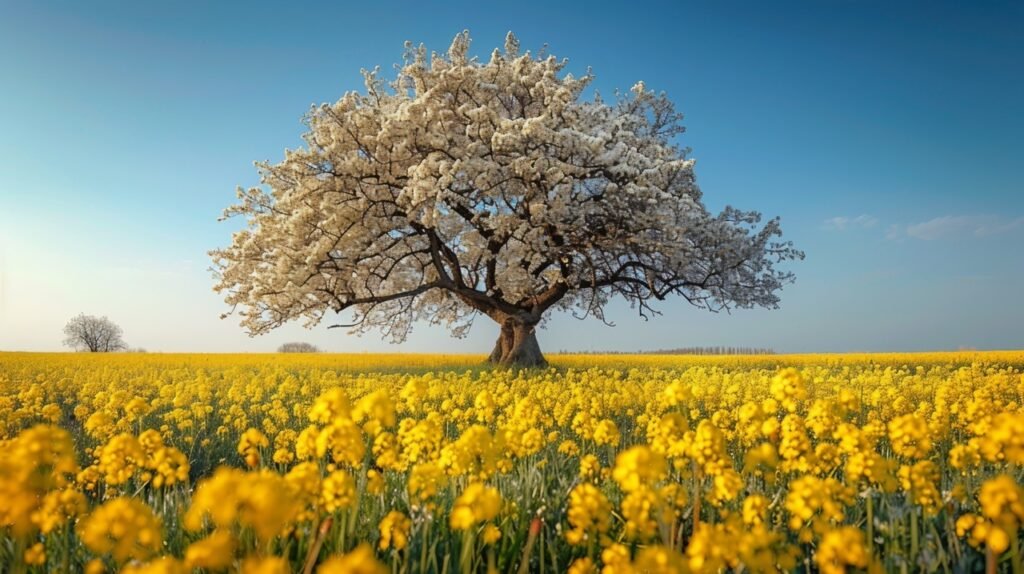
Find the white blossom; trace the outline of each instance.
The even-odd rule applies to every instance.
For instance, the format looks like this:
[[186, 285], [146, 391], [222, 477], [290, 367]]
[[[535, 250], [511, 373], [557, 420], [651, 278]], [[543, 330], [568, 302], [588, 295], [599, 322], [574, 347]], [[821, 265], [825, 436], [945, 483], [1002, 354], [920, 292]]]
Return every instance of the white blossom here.
[[404, 62], [394, 80], [385, 84], [377, 69], [363, 72], [366, 92], [347, 92], [335, 104], [314, 106], [306, 117], [305, 147], [286, 151], [282, 163], [259, 163], [262, 187], [238, 190], [238, 204], [226, 210], [225, 216], [244, 215], [248, 227], [234, 235], [230, 246], [212, 252], [220, 278], [215, 288], [239, 313], [251, 334], [263, 333], [290, 320], [304, 318], [308, 326], [319, 324], [329, 312], [356, 311], [355, 331], [377, 328], [401, 341], [416, 320], [425, 319], [463, 335], [479, 313], [504, 325], [533, 329], [553, 307], [603, 319], [602, 309], [613, 296], [626, 297], [646, 316], [652, 302], [675, 294], [709, 310], [777, 305], [779, 288], [793, 276], [775, 269], [774, 263], [803, 256], [788, 243], [774, 240], [781, 234], [777, 218], [758, 228], [760, 214], [729, 209], [712, 216], [703, 205], [689, 153], [678, 145], [682, 117], [665, 95], [652, 93], [642, 81], [612, 103], [582, 98], [593, 76], [564, 74], [565, 60], [522, 53], [513, 34], [485, 63], [469, 56], [470, 37], [463, 31], [442, 56], [407, 42]]

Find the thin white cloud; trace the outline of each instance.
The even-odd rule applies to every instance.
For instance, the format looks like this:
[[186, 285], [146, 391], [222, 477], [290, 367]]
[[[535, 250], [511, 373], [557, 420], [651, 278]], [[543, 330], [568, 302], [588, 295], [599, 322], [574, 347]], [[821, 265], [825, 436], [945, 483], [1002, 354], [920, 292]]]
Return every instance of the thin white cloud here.
[[876, 227], [880, 221], [875, 217], [867, 214], [863, 214], [855, 217], [839, 216], [833, 217], [825, 220], [823, 226], [825, 229], [833, 231], [845, 231], [855, 229], [866, 229]]
[[958, 236], [971, 235], [980, 237], [990, 236], [1010, 232], [1019, 228], [1024, 228], [1024, 217], [1008, 218], [1003, 216], [985, 215], [962, 215], [958, 216], [947, 216], [937, 217], [927, 221], [906, 225], [902, 230], [902, 234], [891, 229], [887, 236], [893, 238], [904, 234], [908, 237], [929, 241]]
[[1024, 216], [1011, 219], [1001, 221], [997, 221], [982, 225], [975, 229], [974, 234], [981, 236], [994, 235], [1009, 232], [1019, 228], [1024, 228]]

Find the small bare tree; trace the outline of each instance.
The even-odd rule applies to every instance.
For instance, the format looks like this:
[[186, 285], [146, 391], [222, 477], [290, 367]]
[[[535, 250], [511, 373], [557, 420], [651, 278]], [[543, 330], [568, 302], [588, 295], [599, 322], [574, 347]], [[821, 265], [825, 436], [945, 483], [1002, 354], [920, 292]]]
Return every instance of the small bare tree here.
[[281, 345], [276, 352], [283, 353], [319, 353], [321, 350], [316, 346], [310, 343], [304, 342], [290, 342]]
[[64, 328], [65, 337], [63, 344], [78, 350], [92, 352], [111, 352], [127, 349], [127, 345], [122, 338], [123, 332], [121, 328], [106, 317], [98, 317], [87, 315], [83, 313], [71, 319]]

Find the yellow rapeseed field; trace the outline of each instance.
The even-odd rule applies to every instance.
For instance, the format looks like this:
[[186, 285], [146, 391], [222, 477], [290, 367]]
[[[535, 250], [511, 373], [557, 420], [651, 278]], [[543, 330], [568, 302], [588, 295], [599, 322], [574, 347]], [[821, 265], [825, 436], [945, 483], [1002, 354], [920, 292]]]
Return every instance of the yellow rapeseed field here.
[[549, 370], [520, 372], [481, 367], [482, 357], [460, 355], [160, 355], [0, 354], [0, 572], [320, 572], [586, 572], [847, 571], [1021, 571], [1020, 533], [1024, 515], [1024, 352], [720, 357], [597, 355], [553, 356]]

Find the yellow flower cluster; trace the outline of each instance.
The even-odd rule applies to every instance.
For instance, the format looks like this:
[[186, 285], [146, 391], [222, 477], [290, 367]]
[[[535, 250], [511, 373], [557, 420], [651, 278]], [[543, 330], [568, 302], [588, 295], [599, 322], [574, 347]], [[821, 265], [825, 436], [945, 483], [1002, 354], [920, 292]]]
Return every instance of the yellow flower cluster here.
[[390, 511], [381, 521], [379, 525], [380, 538], [379, 547], [382, 551], [392, 547], [396, 550], [403, 550], [408, 544], [408, 539], [409, 533], [412, 523], [408, 516], [399, 511]]
[[1021, 569], [1020, 534], [1024, 525], [1024, 352], [987, 353], [725, 357], [553, 356], [553, 368], [537, 371], [473, 369], [480, 356], [177, 356], [0, 354], [0, 562], [97, 573], [112, 568], [135, 574], [200, 570], [250, 573], [492, 571], [648, 572], [789, 571], [799, 567], [823, 572], [967, 570], [991, 557], [1008, 570]]
[[261, 458], [260, 450], [269, 446], [270, 442], [266, 435], [258, 429], [250, 428], [245, 431], [241, 436], [239, 440], [237, 450], [239, 455], [241, 455], [249, 467], [255, 467], [259, 465]]
[[162, 528], [160, 520], [154, 513], [151, 508], [141, 501], [133, 498], [119, 497], [108, 501], [97, 508], [83, 521], [79, 523], [78, 534], [85, 546], [97, 554], [109, 554], [120, 564], [132, 559], [143, 560], [158, 552], [162, 545]]
[[956, 523], [957, 535], [969, 538], [968, 542], [975, 547], [985, 546], [997, 555], [1007, 551], [1012, 540], [1017, 539], [1024, 522], [1024, 490], [1014, 479], [1007, 475], [999, 475], [985, 482], [982, 486], [978, 495], [982, 515], [966, 514], [958, 518]]
[[388, 574], [389, 570], [377, 560], [369, 545], [362, 544], [346, 555], [331, 557], [318, 567], [317, 574]]
[[73, 490], [73, 477], [78, 469], [72, 437], [67, 431], [55, 427], [40, 425], [27, 429], [12, 439], [0, 442], [0, 502], [0, 527], [9, 529], [12, 535], [21, 538], [27, 538], [37, 531], [49, 532], [81, 512], [85, 502], [79, 492]]
[[567, 541], [571, 544], [582, 544], [600, 536], [607, 532], [611, 526], [612, 507], [607, 497], [595, 486], [589, 483], [582, 483], [574, 488], [570, 493], [567, 514], [567, 518], [571, 528], [566, 534]]
[[480, 483], [471, 483], [459, 496], [455, 501], [450, 516], [450, 525], [453, 530], [467, 530], [475, 525], [495, 518], [499, 513], [501, 506], [501, 496], [497, 489]]
[[268, 540], [283, 532], [297, 516], [301, 509], [288, 481], [278, 474], [267, 470], [249, 472], [222, 466], [209, 478], [199, 483], [192, 497], [191, 504], [184, 516], [183, 523], [189, 531], [200, 531], [208, 522], [217, 528], [248, 527], [262, 540]]
[[238, 542], [235, 536], [229, 530], [216, 530], [207, 537], [199, 540], [189, 545], [185, 552], [184, 560], [189, 568], [202, 568], [214, 571], [227, 569], [233, 563]]
[[863, 532], [855, 527], [845, 526], [825, 533], [815, 553], [815, 563], [823, 574], [844, 574], [851, 569], [866, 569], [872, 564], [873, 560], [866, 547]]

